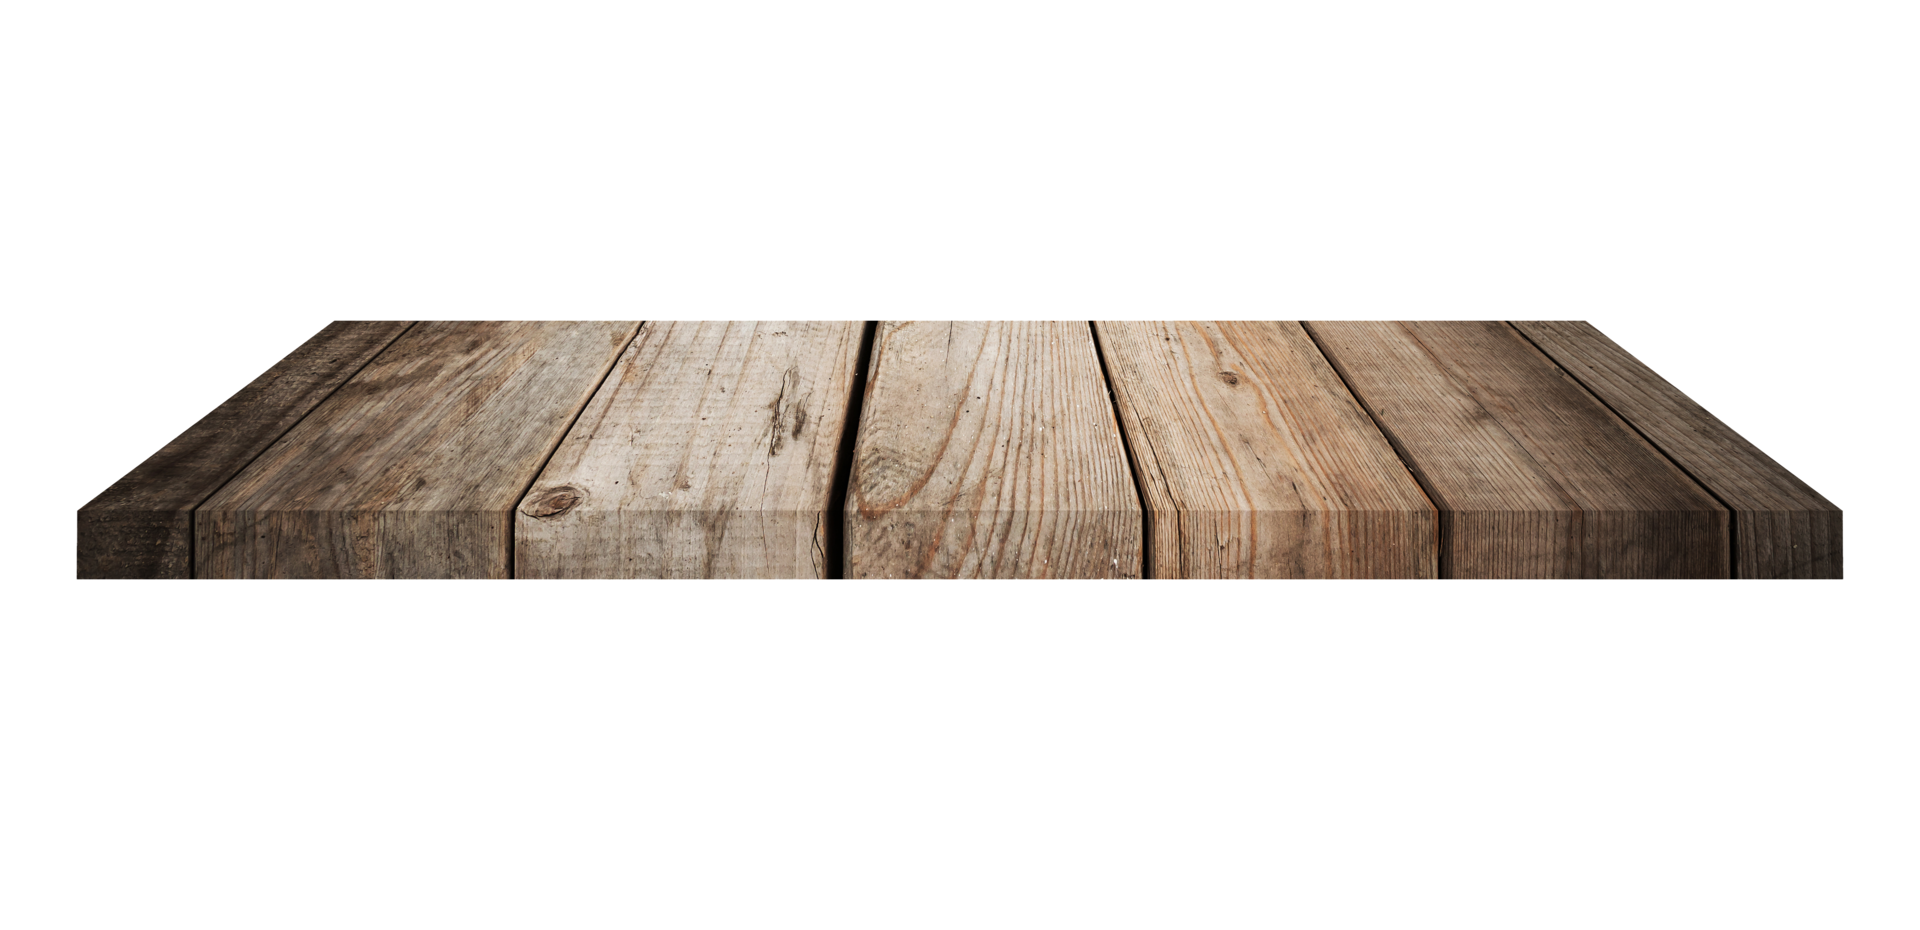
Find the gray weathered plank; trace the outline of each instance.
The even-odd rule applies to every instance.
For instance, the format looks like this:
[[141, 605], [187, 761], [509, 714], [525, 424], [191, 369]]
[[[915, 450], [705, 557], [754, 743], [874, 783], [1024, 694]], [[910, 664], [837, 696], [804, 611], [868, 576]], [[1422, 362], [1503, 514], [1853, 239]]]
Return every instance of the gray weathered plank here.
[[77, 569], [78, 578], [189, 578], [191, 573], [192, 511], [356, 373], [412, 324], [404, 321], [333, 322], [78, 510]]
[[864, 323], [853, 322], [651, 322], [646, 324], [520, 505], [516, 519], [516, 578], [774, 578], [827, 577], [827, 526], [833, 478], [852, 393]]
[[1726, 578], [1729, 572], [1728, 513], [1714, 499], [1504, 322], [1317, 322], [1305, 324], [1332, 363], [1381, 426], [1441, 512], [1442, 574], [1448, 577]]
[[1095, 324], [1148, 513], [1151, 575], [1158, 578], [1432, 578], [1437, 576], [1437, 516], [1431, 503], [1297, 322], [1102, 322]]
[[846, 503], [846, 575], [850, 578], [957, 577], [1140, 577], [1142, 552], [1142, 514], [1087, 322], [895, 322], [881, 324], [876, 335]]
[[510, 576], [511, 511], [639, 326], [632, 322], [431, 322], [416, 325], [197, 510], [195, 524], [196, 576], [218, 578], [504, 578]]
[[1842, 578], [1842, 512], [1813, 489], [1585, 321], [1537, 321], [1512, 324], [1732, 510], [1736, 578]]

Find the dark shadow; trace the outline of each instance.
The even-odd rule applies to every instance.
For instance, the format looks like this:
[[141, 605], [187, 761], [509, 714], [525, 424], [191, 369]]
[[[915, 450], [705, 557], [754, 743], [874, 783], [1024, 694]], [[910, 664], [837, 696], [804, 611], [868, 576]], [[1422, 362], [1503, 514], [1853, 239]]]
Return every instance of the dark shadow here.
[[6, 378], [6, 397], [15, 416], [13, 431], [22, 451], [38, 459], [34, 481], [52, 483], [45, 497], [37, 493], [34, 498], [72, 504], [78, 510], [132, 470], [134, 463], [59, 382], [16, 342], [6, 327], [0, 327], [0, 377]]
[[860, 335], [860, 357], [852, 381], [852, 404], [847, 405], [847, 423], [841, 429], [841, 444], [838, 461], [833, 462], [833, 497], [828, 504], [828, 580], [847, 580], [847, 486], [852, 483], [852, 454], [860, 436], [860, 411], [866, 410], [866, 385], [874, 373], [874, 335], [880, 327], [876, 318], [866, 322], [866, 334]]

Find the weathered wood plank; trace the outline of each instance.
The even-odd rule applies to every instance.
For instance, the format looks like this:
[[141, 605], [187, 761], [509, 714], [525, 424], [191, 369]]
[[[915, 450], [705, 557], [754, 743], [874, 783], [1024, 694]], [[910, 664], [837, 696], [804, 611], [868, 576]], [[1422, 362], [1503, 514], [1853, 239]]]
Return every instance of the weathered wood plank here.
[[522, 502], [516, 517], [516, 578], [770, 578], [827, 577], [827, 523], [834, 474], [852, 394], [864, 324], [856, 322], [651, 322], [646, 324]]
[[1430, 578], [1437, 577], [1437, 514], [1387, 442], [1297, 322], [1101, 322], [1095, 324], [1148, 514], [1151, 574], [1158, 578]]
[[135, 578], [187, 579], [191, 575], [192, 511], [349, 379], [412, 324], [404, 321], [332, 322], [78, 511], [77, 574], [82, 579]]
[[1441, 511], [1442, 573], [1448, 577], [1726, 578], [1729, 573], [1728, 512], [1693, 481], [1636, 434], [1508, 325], [1497, 322], [1317, 322], [1305, 324], [1332, 363], [1383, 429]]
[[1142, 571], [1142, 514], [1087, 322], [892, 322], [877, 330], [850, 480], [846, 513], [846, 575], [850, 578], [963, 577], [1138, 577]]
[[416, 325], [198, 509], [195, 522], [196, 576], [218, 578], [504, 578], [510, 575], [511, 511], [639, 326], [632, 322], [435, 322]]
[[1736, 578], [1842, 578], [1842, 512], [1817, 492], [1591, 325], [1584, 322], [1544, 321], [1512, 324], [1732, 510]]

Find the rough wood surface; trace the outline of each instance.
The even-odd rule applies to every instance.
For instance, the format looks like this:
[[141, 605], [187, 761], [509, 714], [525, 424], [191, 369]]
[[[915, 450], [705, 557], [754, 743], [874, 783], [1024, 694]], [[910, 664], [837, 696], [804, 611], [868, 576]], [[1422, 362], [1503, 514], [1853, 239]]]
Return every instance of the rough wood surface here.
[[402, 321], [333, 322], [107, 489], [78, 511], [77, 570], [78, 578], [190, 578], [193, 510], [350, 378], [412, 324]]
[[878, 326], [846, 504], [846, 575], [850, 578], [965, 577], [1137, 577], [1141, 574], [1142, 515], [1089, 326], [1083, 322], [893, 322]]
[[1160, 578], [1428, 578], [1437, 577], [1437, 516], [1432, 506], [1386, 441], [1297, 322], [1100, 322], [1096, 328], [1148, 514], [1151, 575]]
[[773, 578], [826, 577], [829, 502], [865, 324], [854, 322], [651, 322], [646, 324], [521, 504], [516, 519], [516, 578]]
[[1514, 322], [1522, 333], [1732, 509], [1736, 578], [1842, 578], [1842, 511], [1587, 322]]
[[219, 578], [502, 578], [510, 576], [511, 511], [639, 326], [633, 322], [438, 322], [417, 324], [200, 508], [196, 515], [196, 576]]
[[79, 511], [78, 575], [97, 577], [1021, 577], [1841, 577], [1841, 511], [1588, 324], [1560, 322], [1354, 323], [658, 323], [334, 323]]
[[1697, 485], [1504, 322], [1328, 322], [1306, 324], [1343, 378], [1381, 426], [1441, 511], [1442, 573], [1450, 577], [1726, 578], [1729, 574], [1728, 513]]

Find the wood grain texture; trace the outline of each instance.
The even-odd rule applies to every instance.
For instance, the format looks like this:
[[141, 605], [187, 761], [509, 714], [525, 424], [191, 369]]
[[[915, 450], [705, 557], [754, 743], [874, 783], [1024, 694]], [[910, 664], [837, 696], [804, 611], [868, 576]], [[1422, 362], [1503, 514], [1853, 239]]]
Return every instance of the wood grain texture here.
[[356, 373], [412, 324], [404, 321], [332, 322], [78, 511], [77, 576], [83, 579], [130, 578], [190, 578], [193, 510]]
[[516, 519], [516, 578], [827, 578], [827, 524], [834, 472], [852, 394], [864, 324], [856, 322], [651, 322], [646, 324], [519, 507]]
[[1342, 376], [1388, 436], [1441, 512], [1442, 574], [1462, 578], [1726, 578], [1729, 573], [1728, 513], [1708, 494], [1504, 322], [1318, 322], [1305, 325]]
[[1151, 575], [1161, 578], [1434, 578], [1437, 572], [1437, 513], [1372, 421], [1356, 402], [1299, 324], [1292, 322], [1102, 322], [1095, 324], [1148, 514]]
[[1842, 578], [1842, 511], [1595, 328], [1584, 322], [1514, 322], [1514, 326], [1732, 510], [1736, 578]]
[[878, 326], [847, 496], [846, 576], [850, 578], [1085, 578], [1140, 577], [1143, 516], [1087, 322], [892, 322]]
[[504, 578], [510, 575], [511, 511], [638, 328], [633, 322], [434, 322], [417, 324], [196, 511], [196, 576], [218, 578]]

